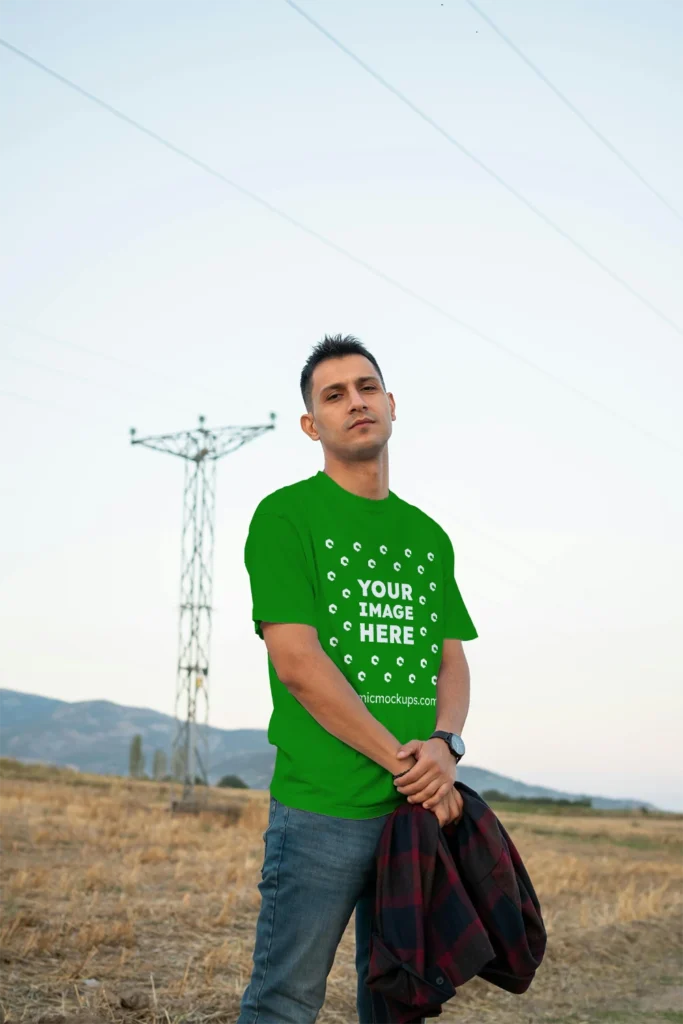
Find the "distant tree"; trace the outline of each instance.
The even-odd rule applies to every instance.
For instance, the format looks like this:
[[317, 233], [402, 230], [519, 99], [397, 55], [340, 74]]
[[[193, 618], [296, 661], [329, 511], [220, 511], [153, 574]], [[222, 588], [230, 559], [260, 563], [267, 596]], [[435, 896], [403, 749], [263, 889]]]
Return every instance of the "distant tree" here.
[[167, 757], [165, 751], [158, 749], [154, 753], [152, 774], [155, 781], [161, 781], [167, 772]]
[[533, 809], [543, 807], [555, 808], [560, 807], [592, 808], [592, 799], [588, 797], [582, 797], [572, 800], [565, 798], [560, 798], [536, 796], [513, 796], [494, 789], [482, 791], [482, 798], [489, 803], [501, 803], [506, 802], [520, 804], [524, 804]]
[[206, 784], [205, 780], [201, 777], [197, 775], [195, 775], [195, 785], [206, 785]]
[[249, 788], [247, 784], [238, 776], [229, 774], [222, 777], [217, 784], [219, 787], [238, 788]]
[[142, 738], [141, 734], [136, 734], [131, 741], [129, 757], [129, 773], [132, 777], [137, 778], [141, 777], [145, 770], [145, 759], [142, 748]]

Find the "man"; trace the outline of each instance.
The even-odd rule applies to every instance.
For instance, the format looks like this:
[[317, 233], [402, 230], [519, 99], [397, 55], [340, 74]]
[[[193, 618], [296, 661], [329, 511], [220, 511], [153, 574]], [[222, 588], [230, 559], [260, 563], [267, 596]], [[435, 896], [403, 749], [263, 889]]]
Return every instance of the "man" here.
[[251, 981], [243, 994], [238, 1024], [307, 1024], [316, 1020], [339, 942], [355, 908], [358, 1018], [361, 1024], [372, 1023], [371, 993], [366, 984], [375, 879], [375, 850], [387, 819], [405, 799], [431, 809], [442, 827], [460, 818], [463, 800], [454, 785], [457, 761], [465, 749], [460, 735], [469, 709], [469, 671], [461, 642], [478, 636], [454, 580], [454, 551], [448, 535], [433, 519], [389, 490], [388, 442], [396, 416], [394, 396], [386, 390], [378, 362], [355, 337], [326, 336], [313, 350], [299, 381], [306, 410], [300, 421], [305, 435], [323, 446], [324, 470], [265, 496], [253, 515], [245, 548], [245, 563], [250, 576], [254, 627], [267, 646], [273, 709], [267, 738], [277, 748], [270, 802]]

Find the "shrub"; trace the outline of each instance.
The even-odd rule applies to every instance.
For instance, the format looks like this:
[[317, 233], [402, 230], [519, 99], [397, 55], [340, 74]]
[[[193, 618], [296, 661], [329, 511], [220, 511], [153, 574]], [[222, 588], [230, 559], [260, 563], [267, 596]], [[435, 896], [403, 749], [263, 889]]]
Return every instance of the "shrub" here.
[[244, 789], [249, 788], [245, 782], [238, 776], [234, 775], [226, 775], [221, 778], [217, 784], [219, 787], [236, 788], [240, 788]]

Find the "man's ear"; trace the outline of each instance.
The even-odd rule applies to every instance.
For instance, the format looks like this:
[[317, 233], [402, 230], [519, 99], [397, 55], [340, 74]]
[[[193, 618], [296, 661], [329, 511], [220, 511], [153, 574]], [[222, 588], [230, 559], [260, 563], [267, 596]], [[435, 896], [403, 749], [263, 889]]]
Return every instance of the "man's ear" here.
[[301, 429], [311, 440], [316, 441], [320, 440], [315, 427], [315, 422], [312, 414], [306, 413], [301, 416], [300, 421]]

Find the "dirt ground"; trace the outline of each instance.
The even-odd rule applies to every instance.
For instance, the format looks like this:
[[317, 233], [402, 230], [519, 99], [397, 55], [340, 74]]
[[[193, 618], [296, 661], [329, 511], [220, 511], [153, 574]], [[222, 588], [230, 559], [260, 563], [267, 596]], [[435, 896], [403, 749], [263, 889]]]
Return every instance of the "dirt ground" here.
[[[2, 919], [0, 923], [0, 1022], [195, 1024], [234, 1024], [250, 973], [268, 803], [268, 792], [210, 790], [210, 800], [233, 806], [231, 814], [170, 815], [168, 785], [12, 766], [0, 763]], [[576, 816], [507, 811], [494, 809], [516, 843], [538, 893], [548, 934], [547, 954], [528, 993], [515, 997], [475, 977], [444, 1005], [440, 1019], [446, 1024], [577, 1024], [683, 1022], [683, 816], [608, 813]], [[320, 1024], [355, 1024], [354, 920], [352, 916], [330, 973]]]

